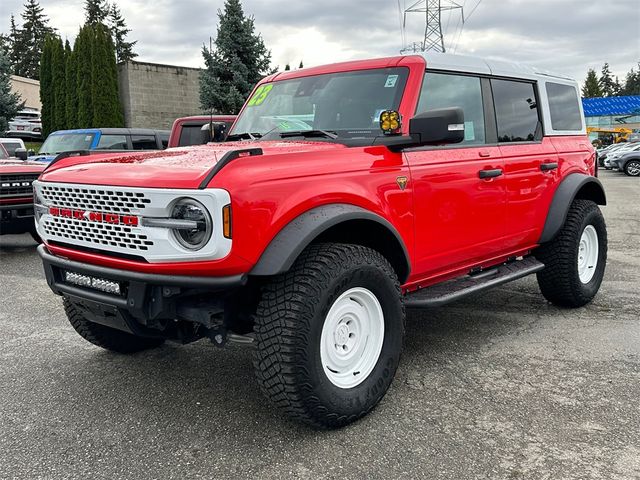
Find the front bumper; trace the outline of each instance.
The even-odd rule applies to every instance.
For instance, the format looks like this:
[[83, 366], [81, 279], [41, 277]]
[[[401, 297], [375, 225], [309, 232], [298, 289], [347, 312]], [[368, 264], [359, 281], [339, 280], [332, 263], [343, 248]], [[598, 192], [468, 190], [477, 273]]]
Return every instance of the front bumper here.
[[0, 234], [20, 234], [30, 232], [35, 232], [35, 226], [33, 204], [19, 204], [15, 205], [9, 204], [0, 205]]
[[[164, 329], [168, 321], [180, 318], [186, 320], [207, 324], [207, 315], [224, 311], [224, 298], [247, 284], [247, 274], [219, 277], [209, 277], [149, 274], [116, 269], [82, 263], [55, 256], [48, 252], [45, 245], [40, 245], [37, 249], [43, 263], [47, 283], [54, 293], [63, 295], [82, 308], [84, 314], [91, 321], [139, 335], [149, 333], [141, 331], [148, 328]], [[65, 279], [65, 271], [118, 283], [121, 294], [111, 294], [88, 287], [83, 287], [68, 283]], [[202, 303], [203, 294], [207, 301]]]

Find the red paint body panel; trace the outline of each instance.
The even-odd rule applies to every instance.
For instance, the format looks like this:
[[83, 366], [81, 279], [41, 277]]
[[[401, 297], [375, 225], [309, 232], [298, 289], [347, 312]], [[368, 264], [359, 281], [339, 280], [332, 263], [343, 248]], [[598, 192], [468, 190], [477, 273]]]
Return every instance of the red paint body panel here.
[[39, 174], [46, 168], [47, 164], [40, 162], [16, 160], [0, 160], [0, 175], [5, 174]]

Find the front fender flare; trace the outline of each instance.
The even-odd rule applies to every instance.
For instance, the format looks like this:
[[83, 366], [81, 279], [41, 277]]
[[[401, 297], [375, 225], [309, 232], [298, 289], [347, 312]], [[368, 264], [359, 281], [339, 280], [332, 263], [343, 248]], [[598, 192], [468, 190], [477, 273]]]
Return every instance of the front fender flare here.
[[250, 275], [263, 276], [275, 275], [289, 270], [302, 251], [316, 238], [331, 227], [347, 221], [356, 220], [374, 221], [384, 227], [394, 235], [403, 252], [407, 276], [410, 269], [410, 259], [407, 249], [401, 236], [392, 224], [382, 217], [361, 207], [348, 204], [329, 204], [314, 208], [303, 213], [286, 225], [271, 241], [250, 273]]
[[542, 234], [539, 241], [540, 244], [550, 241], [556, 236], [564, 224], [570, 207], [575, 198], [579, 198], [592, 200], [599, 205], [606, 205], [606, 196], [601, 183], [598, 179], [592, 176], [580, 173], [572, 173], [565, 178], [560, 184], [555, 193], [549, 209]]

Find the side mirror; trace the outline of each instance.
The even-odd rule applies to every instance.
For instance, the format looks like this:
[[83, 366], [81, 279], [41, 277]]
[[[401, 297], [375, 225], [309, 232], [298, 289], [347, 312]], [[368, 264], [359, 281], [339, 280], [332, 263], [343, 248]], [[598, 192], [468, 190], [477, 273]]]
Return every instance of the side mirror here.
[[28, 154], [26, 149], [24, 148], [17, 148], [15, 151], [15, 156], [19, 159], [25, 161], [28, 159]]
[[464, 115], [462, 109], [455, 107], [428, 111], [417, 115], [410, 120], [409, 127], [410, 136], [416, 140], [421, 145], [437, 145], [458, 143], [464, 141]]
[[405, 136], [397, 137], [388, 144], [389, 148], [393, 150], [431, 145], [440, 145], [458, 143], [463, 141], [465, 132], [463, 110], [458, 107], [454, 107], [427, 111], [419, 114], [410, 119], [409, 124], [409, 136]]
[[209, 143], [214, 140], [213, 139], [213, 134], [210, 123], [205, 123], [201, 128], [201, 144], [205, 144]]
[[215, 122], [211, 122], [202, 126], [201, 130], [202, 134], [202, 143], [205, 144], [212, 142], [221, 142], [225, 139], [226, 129], [226, 124], [222, 123]]

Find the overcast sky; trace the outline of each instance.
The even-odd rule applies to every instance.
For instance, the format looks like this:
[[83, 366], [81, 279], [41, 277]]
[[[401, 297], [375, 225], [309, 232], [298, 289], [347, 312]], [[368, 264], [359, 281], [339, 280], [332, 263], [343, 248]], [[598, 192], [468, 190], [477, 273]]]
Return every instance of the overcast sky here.
[[[577, 0], [479, 0], [457, 0], [464, 6], [467, 19], [462, 30], [459, 13], [444, 13], [442, 20], [447, 51], [508, 60], [520, 61], [570, 75], [582, 82], [589, 67], [599, 70], [604, 62], [609, 62], [612, 70], [623, 81], [625, 74], [640, 61], [640, 0], [591, 1]], [[244, 12], [255, 17], [256, 28], [272, 53], [272, 63], [283, 69], [287, 62], [296, 67], [302, 59], [306, 67], [350, 59], [396, 55], [402, 46], [399, 9], [412, 0], [315, 0], [243, 0]], [[140, 61], [199, 67], [203, 65], [200, 48], [216, 32], [217, 10], [223, 6], [223, 0], [118, 0], [119, 5], [131, 30], [130, 39], [139, 40], [136, 49]], [[63, 37], [73, 39], [84, 16], [82, 0], [39, 0], [45, 12]], [[1, 0], [0, 13], [1, 30], [8, 33], [10, 13], [14, 14], [19, 23], [23, 0]], [[407, 17], [407, 42], [420, 41], [424, 27], [424, 15], [412, 14]]]

